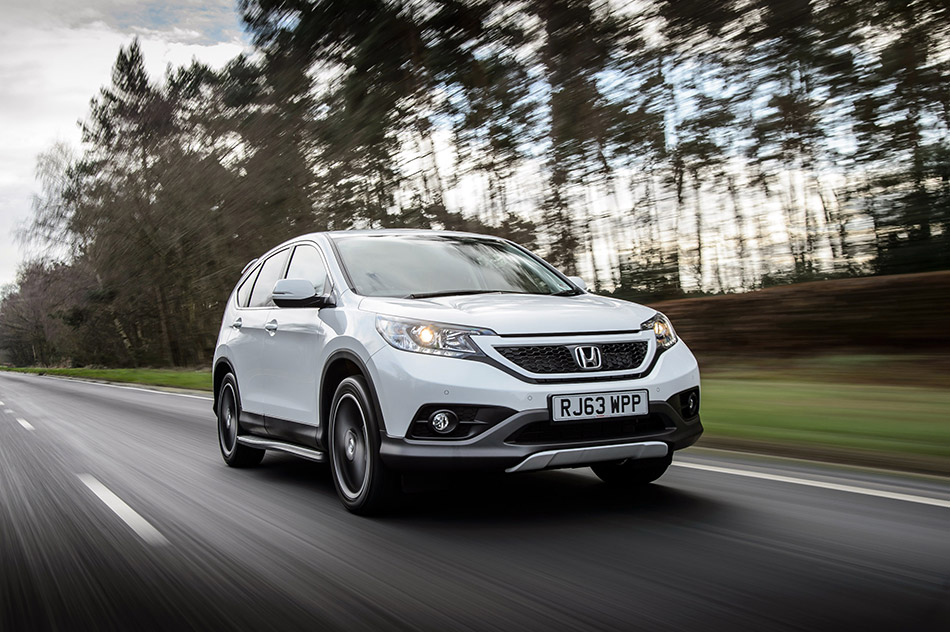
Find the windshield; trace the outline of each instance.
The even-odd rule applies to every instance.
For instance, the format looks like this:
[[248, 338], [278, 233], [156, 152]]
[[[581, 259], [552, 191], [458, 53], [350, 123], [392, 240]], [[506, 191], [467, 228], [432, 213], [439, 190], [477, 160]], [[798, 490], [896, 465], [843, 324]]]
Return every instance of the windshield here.
[[554, 272], [528, 254], [507, 242], [489, 239], [440, 235], [387, 235], [334, 236], [338, 251], [354, 290], [359, 294], [367, 296], [415, 298], [437, 296], [498, 292], [540, 294], [573, 294], [577, 291]]

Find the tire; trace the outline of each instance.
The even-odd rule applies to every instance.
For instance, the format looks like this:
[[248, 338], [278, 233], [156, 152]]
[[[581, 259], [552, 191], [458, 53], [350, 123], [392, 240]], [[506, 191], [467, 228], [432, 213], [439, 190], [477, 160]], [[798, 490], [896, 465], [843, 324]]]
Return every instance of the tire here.
[[659, 478], [666, 472], [672, 461], [672, 452], [665, 457], [646, 459], [628, 459], [623, 461], [603, 463], [592, 465], [591, 469], [601, 480], [610, 485], [620, 487], [634, 487], [643, 486], [653, 482]]
[[219, 447], [225, 462], [232, 467], [251, 467], [259, 464], [264, 456], [265, 450], [258, 449], [243, 445], [237, 442], [237, 438], [240, 428], [240, 406], [236, 380], [231, 372], [223, 378], [218, 395], [217, 426], [218, 431]]
[[379, 425], [368, 386], [361, 376], [352, 376], [344, 379], [337, 388], [334, 395], [329, 418], [328, 437], [328, 449], [333, 480], [339, 497], [345, 508], [354, 514], [363, 515], [377, 514], [390, 507], [398, 494], [400, 478], [383, 464], [379, 452], [380, 446]]

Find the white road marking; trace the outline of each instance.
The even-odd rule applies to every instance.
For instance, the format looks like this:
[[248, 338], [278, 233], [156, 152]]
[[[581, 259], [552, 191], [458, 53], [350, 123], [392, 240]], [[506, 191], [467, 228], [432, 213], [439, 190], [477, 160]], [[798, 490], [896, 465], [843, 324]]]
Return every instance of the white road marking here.
[[130, 507], [96, 478], [88, 474], [81, 474], [77, 477], [108, 507], [144, 540], [152, 545], [163, 545], [168, 544], [167, 539], [152, 525]]
[[21, 418], [17, 418], [17, 422], [24, 428], [30, 431], [32, 431], [36, 428], [31, 424], [26, 420]]
[[84, 379], [65, 376], [53, 376], [25, 374], [20, 375], [28, 375], [33, 378], [57, 380], [99, 386], [116, 388], [158, 394], [175, 396], [209, 401], [213, 401], [213, 398], [209, 396], [201, 396], [189, 394], [145, 388], [129, 385], [89, 381]]
[[0, 406], [4, 406], [4, 402], [2, 401], [0, 401]]
[[14, 415], [16, 414], [15, 411], [14, 411], [10, 409], [4, 409], [4, 412], [8, 414]]
[[674, 466], [685, 468], [779, 482], [851, 493], [909, 502], [946, 508], [950, 508], [950, 500], [946, 500], [853, 486], [767, 473], [686, 462], [673, 462]]

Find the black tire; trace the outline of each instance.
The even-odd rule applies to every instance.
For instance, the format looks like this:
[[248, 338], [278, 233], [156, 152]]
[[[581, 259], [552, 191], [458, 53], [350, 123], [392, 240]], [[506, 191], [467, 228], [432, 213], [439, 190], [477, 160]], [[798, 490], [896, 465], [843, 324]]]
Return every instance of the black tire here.
[[338, 494], [345, 508], [354, 514], [363, 515], [377, 514], [390, 507], [399, 492], [400, 478], [383, 464], [379, 452], [380, 446], [379, 425], [368, 386], [361, 376], [351, 376], [343, 380], [335, 391], [329, 417], [328, 437], [328, 449], [333, 480]]
[[264, 457], [265, 451], [237, 443], [237, 437], [240, 430], [240, 400], [238, 394], [236, 379], [232, 373], [227, 373], [223, 379], [218, 394], [217, 422], [219, 445], [224, 460], [230, 467], [251, 467], [259, 464]]
[[653, 482], [659, 478], [666, 472], [672, 461], [672, 452], [665, 457], [646, 459], [628, 459], [623, 461], [602, 463], [590, 466], [592, 470], [601, 480], [610, 485], [621, 487], [634, 487], [646, 485]]

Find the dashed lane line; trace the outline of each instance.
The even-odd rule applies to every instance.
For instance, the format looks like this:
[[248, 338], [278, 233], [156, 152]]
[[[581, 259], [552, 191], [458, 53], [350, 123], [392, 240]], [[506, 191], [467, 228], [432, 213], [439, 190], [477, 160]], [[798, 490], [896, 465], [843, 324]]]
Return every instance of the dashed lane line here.
[[93, 476], [88, 474], [81, 474], [77, 477], [110, 509], [146, 542], [153, 545], [165, 545], [169, 542], [158, 530], [97, 479]]
[[24, 428], [27, 430], [31, 431], [35, 430], [34, 426], [29, 422], [26, 420], [21, 418], [17, 418], [17, 422]]

